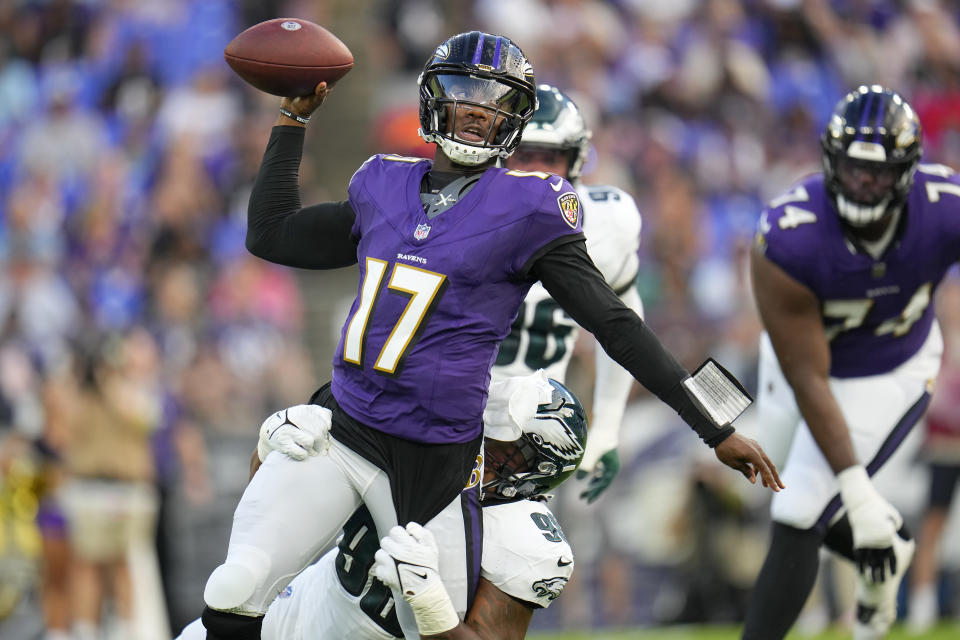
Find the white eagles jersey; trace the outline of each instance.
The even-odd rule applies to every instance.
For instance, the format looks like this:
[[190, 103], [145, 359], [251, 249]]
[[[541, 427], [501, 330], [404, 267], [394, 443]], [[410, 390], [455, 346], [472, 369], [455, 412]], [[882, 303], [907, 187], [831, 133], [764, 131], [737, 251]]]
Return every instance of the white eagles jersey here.
[[[349, 638], [353, 640], [391, 640], [400, 637], [385, 630], [394, 605], [389, 590], [366, 574], [374, 562], [372, 556], [379, 544], [371, 548], [366, 537], [376, 535], [374, 530], [360, 528], [360, 536], [365, 540], [352, 539], [350, 546], [357, 550], [337, 567], [338, 548], [333, 549], [295, 578], [270, 606], [264, 619], [261, 635], [262, 640], [327, 640], [331, 638]], [[490, 505], [483, 508], [484, 534], [481, 575], [505, 593], [537, 607], [547, 607], [562, 591], [574, 569], [573, 552], [554, 516], [544, 503], [531, 500], [521, 500], [516, 502]], [[177, 640], [206, 640], [206, 631], [197, 619], [185, 629]], [[351, 595], [347, 588], [355, 589], [358, 595]], [[370, 616], [378, 616], [379, 624]]]
[[[494, 379], [528, 375], [538, 369], [544, 369], [548, 376], [563, 383], [567, 366], [572, 354], [579, 327], [559, 306], [539, 282], [533, 285], [520, 308], [510, 334], [503, 342], [492, 372]], [[583, 227], [588, 253], [610, 286], [619, 293], [633, 286], [637, 275], [641, 225], [641, 217], [633, 198], [623, 190], [610, 186], [593, 186], [579, 185], [577, 192], [583, 207]]]
[[521, 500], [516, 502], [486, 506], [483, 510], [484, 522], [484, 534], [481, 576], [508, 595], [538, 607], [546, 607], [559, 596], [574, 570], [573, 553], [556, 519], [545, 503], [531, 500]]

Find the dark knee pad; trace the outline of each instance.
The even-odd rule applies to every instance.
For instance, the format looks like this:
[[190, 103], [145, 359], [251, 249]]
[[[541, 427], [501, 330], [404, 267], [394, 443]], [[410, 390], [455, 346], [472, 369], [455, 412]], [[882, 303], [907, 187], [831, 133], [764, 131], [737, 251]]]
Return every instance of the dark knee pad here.
[[260, 640], [263, 616], [254, 617], [220, 611], [205, 607], [201, 616], [201, 620], [207, 632], [207, 640]]
[[769, 550], [750, 597], [742, 639], [747, 640], [777, 640], [783, 638], [795, 622], [807, 599], [815, 581], [819, 565], [819, 548], [823, 540], [822, 535], [812, 529], [802, 530], [774, 522], [772, 537]]

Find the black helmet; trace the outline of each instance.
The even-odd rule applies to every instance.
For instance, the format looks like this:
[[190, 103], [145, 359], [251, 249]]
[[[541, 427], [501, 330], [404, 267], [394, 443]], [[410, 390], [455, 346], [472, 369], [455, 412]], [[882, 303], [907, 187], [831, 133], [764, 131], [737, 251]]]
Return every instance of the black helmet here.
[[897, 92], [877, 85], [859, 87], [839, 101], [826, 127], [821, 140], [825, 184], [842, 219], [852, 226], [861, 227], [882, 219], [886, 213], [902, 206], [912, 185], [914, 174], [922, 152], [921, 126], [915, 111]]
[[547, 84], [542, 84], [537, 87], [537, 108], [529, 124], [525, 127], [521, 140], [521, 145], [563, 151], [567, 156], [567, 179], [573, 181], [578, 179], [589, 150], [589, 143], [592, 133], [587, 127], [581, 112], [574, 102], [557, 88]]
[[501, 449], [506, 454], [499, 458], [491, 450], [492, 441], [487, 440], [486, 469], [493, 471], [495, 478], [482, 486], [485, 499], [506, 499], [527, 498], [544, 493], [558, 486], [574, 473], [583, 458], [587, 436], [587, 420], [585, 408], [567, 387], [553, 379], [549, 379], [553, 392], [549, 403], [539, 405], [536, 415], [524, 426], [521, 438], [511, 443], [502, 443]]
[[[428, 142], [436, 142], [448, 157], [459, 164], [472, 165], [480, 164], [496, 156], [507, 158], [519, 144], [520, 135], [536, 109], [536, 91], [532, 66], [517, 45], [507, 38], [478, 31], [457, 34], [443, 42], [430, 57], [418, 79], [420, 90], [420, 135]], [[469, 141], [454, 137], [457, 105], [467, 105], [484, 110], [494, 116], [494, 122], [485, 140]]]

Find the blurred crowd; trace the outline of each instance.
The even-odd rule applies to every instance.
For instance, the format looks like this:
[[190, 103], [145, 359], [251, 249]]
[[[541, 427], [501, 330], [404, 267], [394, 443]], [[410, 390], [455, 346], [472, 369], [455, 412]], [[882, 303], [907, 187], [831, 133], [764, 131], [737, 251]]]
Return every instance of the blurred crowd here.
[[[438, 0], [14, 0], [0, 3], [0, 634], [12, 640], [169, 639], [201, 611], [203, 580], [220, 561], [261, 419], [274, 409], [304, 401], [328, 373], [342, 306], [352, 298], [352, 271], [318, 278], [253, 259], [244, 248], [246, 201], [279, 101], [245, 86], [222, 61], [223, 46], [243, 28], [272, 17], [302, 17], [325, 25], [349, 45], [358, 62], [311, 124], [303, 171], [304, 201], [344, 198], [344, 180], [371, 152], [428, 153], [416, 135], [417, 73], [433, 47], [452, 33], [477, 28], [511, 36], [534, 63], [538, 80], [555, 84], [576, 99], [594, 132], [584, 181], [617, 185], [633, 194], [644, 217], [639, 286], [650, 324], [688, 368], [712, 354], [753, 387], [759, 326], [744, 267], [757, 216], [765, 201], [820, 165], [818, 136], [837, 98], [860, 83], [881, 83], [898, 90], [915, 106], [925, 127], [925, 160], [960, 167], [960, 7], [945, 0], [487, 0], [451, 3]], [[534, 629], [738, 621], [765, 547], [767, 498], [720, 468], [673, 414], [638, 388], [624, 427], [621, 474], [608, 495], [589, 508], [576, 498], [579, 486], [559, 492], [556, 511], [578, 555], [577, 571], [565, 597], [534, 619]], [[927, 498], [923, 433], [917, 433], [918, 461], [904, 470], [901, 511], [920, 529]], [[941, 615], [958, 614], [956, 591], [947, 588], [960, 563], [947, 544], [924, 579]], [[571, 385], [589, 395], [592, 343], [584, 339], [571, 370]], [[826, 614], [808, 616], [811, 626], [849, 614], [825, 589]], [[938, 464], [960, 465], [960, 450], [937, 439]], [[948, 410], [935, 431], [938, 438], [960, 438]], [[960, 333], [960, 314], [953, 310], [944, 333]], [[944, 542], [960, 529], [946, 511]], [[746, 413], [740, 429], [760, 429]]]

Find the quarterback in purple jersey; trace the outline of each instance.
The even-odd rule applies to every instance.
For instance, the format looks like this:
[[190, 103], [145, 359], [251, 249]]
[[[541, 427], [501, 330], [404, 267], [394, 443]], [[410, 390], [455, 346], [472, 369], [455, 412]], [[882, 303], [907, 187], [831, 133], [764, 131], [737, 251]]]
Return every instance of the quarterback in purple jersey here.
[[782, 638], [795, 621], [816, 578], [820, 545], [854, 561], [858, 568], [856, 639], [883, 638], [896, 617], [897, 587], [911, 560], [915, 544], [900, 515], [875, 488], [872, 480], [894, 454], [907, 455], [901, 445], [926, 408], [939, 367], [943, 341], [933, 313], [932, 296], [948, 268], [960, 258], [960, 179], [945, 165], [921, 165], [921, 125], [913, 109], [899, 94], [880, 86], [863, 86], [844, 97], [838, 104], [822, 136], [824, 172], [804, 180], [770, 204], [761, 216], [752, 258], [754, 292], [766, 333], [762, 339], [759, 406], [761, 425], [771, 432], [762, 440], [779, 465], [785, 455], [784, 478], [793, 491], [773, 497], [773, 539], [748, 610], [744, 638]]
[[482, 523], [477, 494], [461, 495], [480, 452], [490, 368], [531, 283], [540, 280], [558, 303], [640, 382], [678, 412], [725, 464], [777, 491], [781, 485], [776, 470], [756, 443], [735, 433], [730, 423], [750, 401], [712, 360], [692, 376], [667, 352], [634, 311], [625, 307], [589, 259], [581, 229], [581, 205], [573, 186], [555, 175], [501, 169], [496, 163], [512, 153], [537, 104], [533, 68], [517, 45], [504, 37], [474, 31], [450, 37], [431, 54], [419, 78], [421, 136], [438, 146], [433, 162], [387, 154], [373, 156], [353, 175], [348, 200], [301, 207], [298, 174], [306, 124], [329, 90], [322, 82], [311, 97], [284, 98], [251, 195], [246, 246], [254, 255], [288, 266], [323, 269], [359, 265], [358, 293], [342, 330], [332, 381], [311, 400], [333, 411], [329, 454], [298, 463], [271, 455], [247, 488], [236, 511], [226, 560], [207, 579], [203, 620], [209, 638], [258, 639], [264, 611], [278, 592], [332, 542], [356, 507], [366, 504], [382, 537], [396, 524], [423, 523], [439, 542], [441, 575], [454, 606], [428, 606], [431, 618], [416, 620], [402, 597], [395, 597], [399, 621], [408, 637], [445, 633], [458, 625], [457, 611], [467, 610], [479, 577]]

